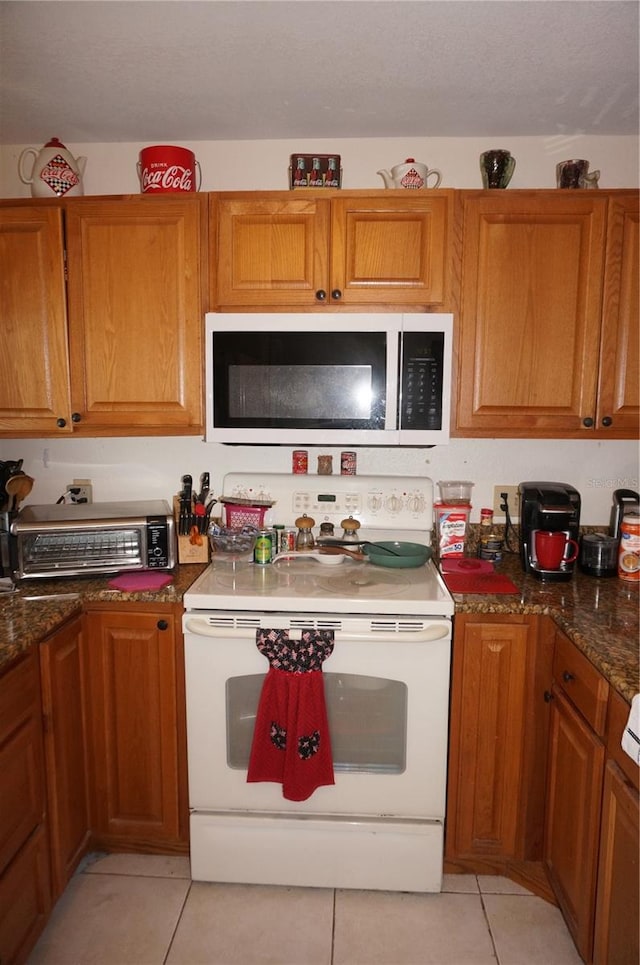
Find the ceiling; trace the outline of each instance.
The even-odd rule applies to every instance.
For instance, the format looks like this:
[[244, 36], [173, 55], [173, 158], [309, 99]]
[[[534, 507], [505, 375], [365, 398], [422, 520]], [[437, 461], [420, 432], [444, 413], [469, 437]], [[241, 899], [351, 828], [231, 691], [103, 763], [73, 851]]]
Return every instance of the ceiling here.
[[328, 0], [78, 0], [0, 0], [0, 144], [43, 143], [53, 135], [70, 142], [205, 141], [246, 139], [487, 136], [494, 135], [638, 135], [639, 5], [635, 0]]

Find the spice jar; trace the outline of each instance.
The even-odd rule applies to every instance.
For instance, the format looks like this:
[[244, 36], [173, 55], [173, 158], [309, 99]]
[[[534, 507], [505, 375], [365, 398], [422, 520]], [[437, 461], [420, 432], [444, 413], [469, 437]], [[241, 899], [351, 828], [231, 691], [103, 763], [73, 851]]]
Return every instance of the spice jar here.
[[315, 524], [315, 520], [304, 513], [303, 515], [295, 520], [295, 524], [298, 529], [298, 533], [296, 539], [296, 551], [305, 551], [312, 550], [315, 544], [312, 528]]

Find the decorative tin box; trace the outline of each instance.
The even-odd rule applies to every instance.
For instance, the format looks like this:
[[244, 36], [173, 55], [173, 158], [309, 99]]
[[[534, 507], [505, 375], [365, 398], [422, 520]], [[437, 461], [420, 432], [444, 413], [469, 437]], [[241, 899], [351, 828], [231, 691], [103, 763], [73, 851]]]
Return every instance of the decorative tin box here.
[[340, 188], [342, 177], [341, 159], [339, 155], [307, 154], [297, 154], [290, 155], [289, 176], [289, 189], [304, 188]]

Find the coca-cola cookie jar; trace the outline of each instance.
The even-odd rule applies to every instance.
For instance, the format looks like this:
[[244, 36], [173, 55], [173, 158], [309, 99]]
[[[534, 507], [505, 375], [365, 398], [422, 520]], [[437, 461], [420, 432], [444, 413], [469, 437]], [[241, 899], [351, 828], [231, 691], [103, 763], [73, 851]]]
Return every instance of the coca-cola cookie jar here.
[[[162, 145], [155, 145], [143, 148], [140, 152], [137, 170], [142, 193], [158, 194], [176, 192], [191, 192], [199, 190], [201, 181], [200, 167], [193, 152], [180, 146]], [[198, 182], [196, 187], [196, 169], [198, 173]]]

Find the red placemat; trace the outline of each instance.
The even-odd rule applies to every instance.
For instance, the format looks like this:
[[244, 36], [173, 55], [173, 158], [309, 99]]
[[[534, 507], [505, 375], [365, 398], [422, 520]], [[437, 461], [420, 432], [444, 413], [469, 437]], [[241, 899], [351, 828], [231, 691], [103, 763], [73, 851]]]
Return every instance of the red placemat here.
[[494, 594], [516, 594], [520, 592], [517, 586], [505, 575], [494, 572], [443, 572], [443, 578], [450, 592], [455, 593]]
[[166, 573], [142, 571], [134, 571], [136, 572], [121, 573], [109, 581], [109, 586], [126, 592], [138, 592], [159, 590], [173, 581], [172, 575]]

